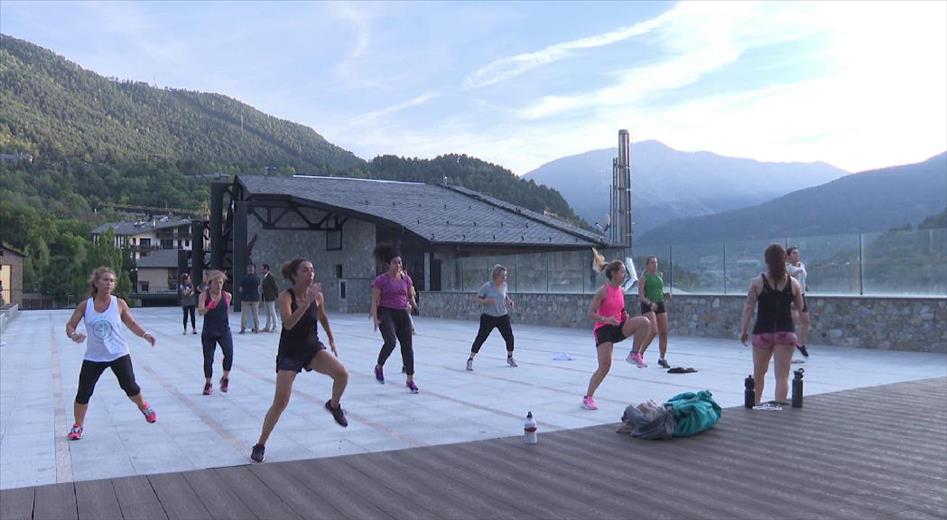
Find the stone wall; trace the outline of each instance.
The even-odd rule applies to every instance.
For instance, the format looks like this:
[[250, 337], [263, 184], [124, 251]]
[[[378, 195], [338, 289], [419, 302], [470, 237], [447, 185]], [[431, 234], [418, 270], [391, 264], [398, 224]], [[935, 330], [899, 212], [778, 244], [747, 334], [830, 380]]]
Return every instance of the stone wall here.
[[[328, 310], [338, 312], [368, 312], [370, 305], [370, 284], [375, 275], [375, 262], [371, 254], [375, 244], [376, 229], [373, 223], [351, 218], [343, 225], [341, 250], [326, 250], [326, 232], [303, 230], [264, 230], [259, 222], [251, 216], [248, 220], [248, 237], [258, 236], [251, 254], [251, 260], [257, 267], [257, 274], [262, 263], [268, 262], [282, 290], [290, 285], [283, 277], [280, 270], [283, 263], [299, 256], [312, 260], [316, 271], [316, 280], [322, 284]], [[301, 225], [301, 220], [288, 213], [281, 221], [281, 225]], [[346, 283], [346, 300], [340, 300], [340, 280]], [[312, 211], [308, 217], [317, 221], [321, 218], [314, 210], [303, 209], [304, 213]], [[337, 268], [341, 265], [342, 277], [337, 277]]]
[[[809, 296], [808, 303], [812, 321], [808, 343], [853, 346], [876, 349], [947, 352], [947, 300], [931, 298], [900, 298]], [[675, 295], [668, 303], [671, 335], [725, 338], [737, 339], [744, 297], [735, 295]], [[513, 321], [530, 324], [591, 329], [591, 321], [585, 318], [592, 294], [530, 294], [510, 294], [516, 303]], [[479, 318], [480, 308], [474, 301], [472, 293], [441, 292], [424, 292], [421, 296], [421, 316], [474, 320]], [[626, 295], [626, 307], [633, 316], [640, 313], [636, 295]]]

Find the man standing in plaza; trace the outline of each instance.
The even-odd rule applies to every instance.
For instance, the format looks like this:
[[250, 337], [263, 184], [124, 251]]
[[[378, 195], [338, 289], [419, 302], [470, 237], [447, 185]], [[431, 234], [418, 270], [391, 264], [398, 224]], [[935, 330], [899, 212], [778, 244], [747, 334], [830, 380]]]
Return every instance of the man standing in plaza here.
[[264, 331], [269, 332], [275, 332], [279, 322], [276, 317], [275, 302], [278, 296], [278, 286], [268, 264], [265, 263], [261, 266], [263, 275], [262, 278], [262, 296], [263, 306], [266, 317], [266, 321], [264, 327]]
[[802, 309], [793, 309], [793, 319], [799, 326], [798, 342], [797, 349], [801, 352], [804, 357], [809, 357], [806, 345], [810, 324], [810, 315], [808, 309], [806, 297], [807, 287], [807, 272], [805, 264], [800, 261], [799, 247], [790, 247], [787, 251], [787, 271], [799, 284], [802, 295], [803, 305]]
[[252, 263], [247, 265], [247, 274], [241, 279], [240, 286], [240, 293], [242, 309], [241, 318], [241, 327], [240, 334], [244, 334], [246, 330], [248, 319], [248, 314], [252, 314], [253, 326], [252, 331], [256, 334], [259, 330], [259, 322], [260, 286], [261, 280], [255, 273], [255, 267]]

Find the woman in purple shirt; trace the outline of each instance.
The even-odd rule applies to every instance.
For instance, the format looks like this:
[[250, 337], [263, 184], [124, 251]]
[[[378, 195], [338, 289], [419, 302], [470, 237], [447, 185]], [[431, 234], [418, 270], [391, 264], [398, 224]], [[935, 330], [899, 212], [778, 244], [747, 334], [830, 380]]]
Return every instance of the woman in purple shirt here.
[[418, 393], [418, 388], [414, 381], [414, 364], [410, 315], [408, 310], [409, 300], [413, 284], [411, 278], [403, 272], [400, 252], [390, 245], [382, 244], [376, 247], [374, 251], [375, 258], [386, 267], [387, 271], [376, 277], [372, 283], [372, 295], [371, 316], [375, 330], [380, 330], [384, 340], [374, 370], [376, 379], [380, 384], [385, 382], [383, 368], [386, 361], [393, 351], [396, 339], [400, 344], [405, 372], [407, 376], [406, 385], [412, 393]]

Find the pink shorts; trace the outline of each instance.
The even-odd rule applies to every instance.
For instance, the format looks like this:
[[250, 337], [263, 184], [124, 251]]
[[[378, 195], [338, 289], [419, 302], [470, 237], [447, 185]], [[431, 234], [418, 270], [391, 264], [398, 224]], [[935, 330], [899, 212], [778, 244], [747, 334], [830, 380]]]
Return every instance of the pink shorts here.
[[777, 346], [784, 346], [793, 347], [798, 344], [798, 338], [794, 332], [777, 332], [775, 333], [769, 333], [753, 334], [752, 339], [752, 344], [755, 348], [772, 349]]

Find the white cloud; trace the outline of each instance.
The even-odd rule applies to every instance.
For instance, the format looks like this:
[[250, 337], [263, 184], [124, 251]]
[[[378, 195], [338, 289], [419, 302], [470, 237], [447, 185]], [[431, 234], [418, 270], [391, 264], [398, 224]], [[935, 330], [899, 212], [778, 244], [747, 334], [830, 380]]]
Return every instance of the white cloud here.
[[477, 88], [492, 85], [515, 77], [529, 70], [558, 61], [573, 55], [576, 51], [596, 48], [613, 44], [641, 35], [648, 33], [674, 17], [677, 11], [674, 9], [653, 19], [606, 33], [560, 43], [548, 46], [538, 51], [520, 54], [496, 60], [482, 67], [466, 78], [464, 83], [467, 88]]
[[351, 120], [350, 126], [360, 126], [375, 121], [384, 116], [409, 108], [421, 105], [442, 95], [437, 92], [428, 92], [400, 103], [377, 110], [358, 116]]

